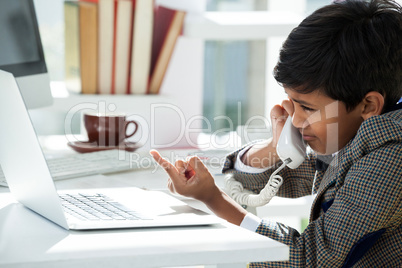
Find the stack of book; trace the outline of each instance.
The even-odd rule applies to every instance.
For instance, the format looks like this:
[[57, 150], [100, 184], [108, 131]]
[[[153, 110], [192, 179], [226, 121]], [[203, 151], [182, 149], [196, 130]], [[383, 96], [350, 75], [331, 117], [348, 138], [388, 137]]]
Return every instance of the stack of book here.
[[65, 28], [65, 76], [66, 86], [69, 90], [85, 94], [158, 94], [176, 42], [182, 31], [186, 11], [172, 9], [162, 6], [156, 6], [153, 0], [64, 0]]

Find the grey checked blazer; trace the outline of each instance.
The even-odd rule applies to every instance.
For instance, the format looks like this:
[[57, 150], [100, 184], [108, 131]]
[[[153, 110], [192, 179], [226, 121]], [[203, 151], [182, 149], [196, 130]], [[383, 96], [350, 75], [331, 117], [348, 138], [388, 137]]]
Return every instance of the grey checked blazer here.
[[[262, 221], [256, 232], [291, 246], [290, 247], [290, 260], [285, 262], [272, 262], [250, 263], [251, 267], [402, 267], [402, 109], [369, 118], [363, 122], [356, 135], [335, 157], [326, 170], [316, 170], [316, 156], [312, 151], [301, 166], [294, 170], [286, 168], [280, 172], [285, 181], [277, 195], [284, 197], [295, 198], [311, 194], [314, 177], [316, 177], [314, 188], [317, 195], [312, 205], [309, 224], [301, 234], [293, 228], [277, 222]], [[259, 174], [249, 174], [236, 171], [233, 167], [238, 151], [228, 156], [223, 169], [223, 173], [230, 173], [247, 188], [258, 193], [265, 185], [273, 169]]]

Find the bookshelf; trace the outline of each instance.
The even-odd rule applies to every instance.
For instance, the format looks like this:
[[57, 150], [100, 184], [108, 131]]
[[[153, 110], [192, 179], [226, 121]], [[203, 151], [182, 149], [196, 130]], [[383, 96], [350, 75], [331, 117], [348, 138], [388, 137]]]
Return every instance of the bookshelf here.
[[[31, 111], [38, 134], [46, 135], [55, 134], [64, 134], [64, 119], [69, 111], [86, 104], [95, 104], [101, 102], [117, 105], [116, 111], [124, 111], [129, 115], [140, 116], [148, 126], [155, 124], [147, 131], [143, 132], [143, 135], [152, 135], [156, 144], [168, 144], [175, 140], [178, 147], [188, 146], [188, 137], [182, 133], [184, 126], [186, 133], [190, 128], [192, 133], [201, 132], [202, 121], [193, 119], [202, 115], [203, 98], [204, 40], [249, 40], [268, 39], [278, 36], [285, 36], [302, 20], [301, 16], [294, 13], [284, 12], [275, 12], [255, 11], [253, 12], [191, 12], [187, 14], [183, 30], [183, 35], [178, 39], [161, 88], [161, 94], [157, 95], [98, 95], [76, 94], [65, 91], [62, 84], [54, 84], [54, 104], [50, 107]], [[163, 114], [153, 114], [150, 110], [151, 105], [155, 106], [159, 105], [169, 107]], [[148, 139], [145, 148], [153, 147], [149, 138]], [[56, 122], [51, 128], [47, 122]], [[196, 143], [195, 137], [189, 143]], [[276, 48], [274, 53], [279, 53]]]

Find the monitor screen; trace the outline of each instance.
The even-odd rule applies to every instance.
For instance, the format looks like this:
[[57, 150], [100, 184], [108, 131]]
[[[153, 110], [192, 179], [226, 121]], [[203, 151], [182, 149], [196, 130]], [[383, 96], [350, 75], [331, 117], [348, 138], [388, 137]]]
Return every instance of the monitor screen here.
[[17, 78], [17, 82], [26, 104], [28, 108], [35, 108], [50, 105], [52, 101], [48, 75], [35, 12], [34, 5], [32, 0], [0, 0], [0, 69], [10, 72]]

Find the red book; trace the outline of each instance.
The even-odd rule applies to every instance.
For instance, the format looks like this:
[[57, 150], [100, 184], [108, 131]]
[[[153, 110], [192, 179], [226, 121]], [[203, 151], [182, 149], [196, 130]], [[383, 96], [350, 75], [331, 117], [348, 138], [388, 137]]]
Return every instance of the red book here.
[[151, 77], [148, 92], [150, 94], [158, 94], [172, 54], [178, 37], [181, 35], [184, 22], [185, 15], [184, 11], [170, 9], [159, 5], [155, 10], [154, 29], [152, 47], [151, 70]]

